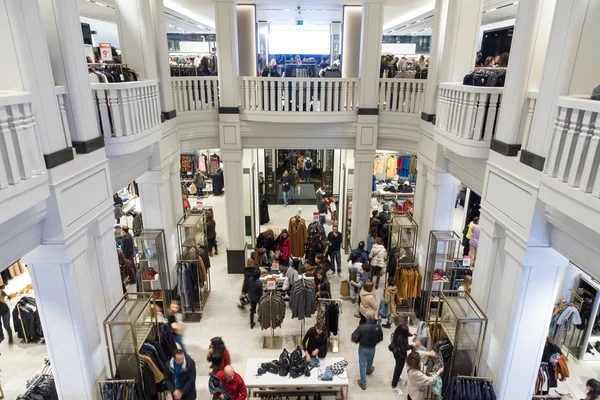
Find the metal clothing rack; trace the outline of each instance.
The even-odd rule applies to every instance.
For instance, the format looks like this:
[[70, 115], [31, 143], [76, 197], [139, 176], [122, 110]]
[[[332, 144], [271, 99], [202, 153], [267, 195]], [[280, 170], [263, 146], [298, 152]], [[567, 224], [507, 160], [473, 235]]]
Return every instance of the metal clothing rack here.
[[[49, 358], [46, 357], [44, 360], [45, 362], [44, 366], [40, 374], [35, 375], [33, 379], [26, 384], [27, 388], [26, 392], [22, 395], [18, 398], [25, 398], [28, 396], [32, 389], [36, 387], [38, 383], [39, 383], [48, 377], [52, 377], [53, 376], [52, 372]], [[2, 390], [2, 398], [4, 398], [4, 394]], [[0, 390], [1, 392], [1, 387]]]
[[[273, 320], [273, 316], [272, 301], [270, 301], [269, 317], [270, 327], [270, 335], [263, 338], [263, 349], [282, 349], [282, 343], [283, 339], [279, 336], [275, 336], [274, 331]], [[276, 288], [274, 289], [268, 289], [271, 293], [271, 297], [274, 291], [278, 289]]]
[[[335, 353], [339, 352], [340, 330], [340, 325], [342, 324], [338, 324], [338, 333], [336, 338], [329, 338], [328, 346], [330, 351], [333, 353]], [[324, 302], [334, 303], [338, 304], [339, 308], [339, 313], [342, 314], [343, 302], [341, 299], [318, 298], [317, 298], [318, 303], [319, 302], [323, 301]]]
[[119, 384], [121, 383], [132, 384], [136, 383], [134, 379], [123, 379], [119, 380], [106, 380], [98, 381], [99, 387], [102, 398], [104, 398], [104, 393], [103, 388], [104, 384]]

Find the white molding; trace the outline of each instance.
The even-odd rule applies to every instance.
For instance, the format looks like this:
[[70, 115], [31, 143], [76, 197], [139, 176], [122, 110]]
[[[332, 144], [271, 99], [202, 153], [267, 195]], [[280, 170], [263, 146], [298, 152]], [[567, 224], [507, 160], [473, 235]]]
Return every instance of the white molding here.
[[105, 138], [105, 150], [108, 157], [124, 155], [133, 153], [142, 150], [142, 149], [160, 141], [162, 136], [162, 129], [160, 124], [143, 132], [138, 133], [134, 135], [128, 136]]
[[465, 157], [478, 158], [487, 160], [489, 156], [491, 141], [480, 141], [469, 139], [465, 139], [449, 133], [435, 126], [435, 140], [441, 145], [449, 149], [455, 153]]
[[256, 111], [242, 111], [240, 114], [240, 120], [243, 121], [264, 122], [283, 123], [326, 123], [349, 122], [357, 122], [357, 113], [353, 111], [349, 112], [286, 112]]

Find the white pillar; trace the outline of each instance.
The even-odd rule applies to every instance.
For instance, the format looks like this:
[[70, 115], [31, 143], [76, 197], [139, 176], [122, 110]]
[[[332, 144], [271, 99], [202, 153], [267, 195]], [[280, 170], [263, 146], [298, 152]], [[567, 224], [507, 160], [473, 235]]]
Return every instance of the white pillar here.
[[67, 90], [66, 103], [66, 109], [73, 145], [78, 153], [87, 153], [104, 146], [104, 142], [98, 130], [97, 115], [93, 101], [89, 81], [87, 64], [81, 29], [77, 0], [40, 0], [40, 4], [47, 44], [50, 55], [55, 85], [65, 85]]
[[[361, 26], [362, 6], [344, 6], [343, 10], [342, 37], [342, 52], [341, 56], [342, 78], [354, 78], [359, 76], [359, 64], [355, 60], [360, 60], [361, 48], [360, 44], [362, 31]], [[379, 34], [381, 37], [381, 30]]]
[[123, 294], [123, 290], [118, 258], [115, 246], [114, 221], [114, 211], [112, 206], [97, 222], [95, 227], [90, 230], [93, 235], [96, 251], [99, 270], [98, 274], [99, 280], [104, 296], [103, 300], [107, 313], [114, 308]]
[[523, 399], [531, 396], [546, 338], [556, 294], [560, 285], [561, 277], [568, 260], [550, 247], [525, 247], [509, 235], [503, 250], [507, 253], [500, 284], [500, 295], [496, 307], [494, 328], [489, 336], [490, 344], [489, 354], [486, 358], [497, 390], [498, 399]]
[[243, 250], [245, 246], [243, 194], [243, 167], [242, 163], [243, 157], [243, 153], [242, 149], [221, 149], [221, 159], [223, 164], [225, 188], [226, 219], [228, 234], [228, 242], [229, 246], [227, 250], [235, 250], [233, 251]]
[[441, 62], [445, 65], [440, 72], [440, 82], [462, 82], [465, 75], [474, 68], [481, 24], [484, 0], [452, 0], [452, 7], [448, 7], [446, 29], [443, 46], [444, 58]]
[[117, 22], [122, 53], [122, 60], [137, 72], [142, 80], [158, 79], [158, 75], [155, 30], [155, 26], [150, 9], [150, 0], [116, 0], [115, 7]]
[[257, 51], [256, 40], [257, 36], [256, 9], [256, 5], [252, 4], [236, 5], [237, 25], [238, 55], [239, 75], [244, 76], [257, 77]]
[[234, 107], [239, 109], [238, 78], [239, 77], [237, 21], [236, 8], [237, 0], [214, 0], [215, 8], [215, 24], [217, 45], [218, 63], [218, 71], [220, 102], [220, 108]]
[[369, 233], [369, 223], [371, 215], [372, 180], [373, 174], [373, 162], [375, 155], [375, 150], [355, 150], [354, 155], [354, 169], [352, 193], [352, 217], [351, 240], [351, 247], [355, 248], [360, 241], [366, 241]]
[[557, 102], [559, 96], [568, 95], [572, 76], [576, 64], [579, 45], [584, 26], [586, 14], [591, 2], [590, 0], [557, 0], [546, 56], [547, 61], [544, 66], [535, 113], [533, 119], [529, 142], [525, 150], [521, 152], [521, 162], [541, 171], [544, 166], [546, 156], [549, 150], [553, 134], [555, 121], [558, 109]]
[[169, 54], [167, 38], [165, 14], [163, 0], [150, 0], [151, 12], [154, 24], [155, 36], [156, 43], [157, 69], [160, 91], [161, 108], [164, 119], [173, 119], [176, 115], [172, 89], [171, 86], [171, 80], [169, 60]]
[[380, 63], [382, 40], [384, 6], [385, 0], [363, 0], [362, 11], [360, 50], [360, 68], [359, 72], [360, 82], [359, 100], [358, 103], [360, 108], [367, 108], [376, 109], [378, 105], [379, 79]]
[[539, 51], [538, 42], [547, 43], [549, 33], [541, 24], [552, 22], [543, 20], [543, 9], [554, 5], [557, 0], [523, 0], [519, 2], [507, 73], [502, 99], [496, 134], [492, 142], [501, 142], [496, 145], [492, 144], [491, 148], [507, 156], [517, 156], [521, 140], [519, 136], [523, 113], [527, 113], [528, 105], [527, 93], [529, 89], [529, 82], [534, 72], [534, 56]]
[[422, 119], [429, 122], [433, 122], [433, 118], [436, 112], [437, 96], [437, 89], [440, 82], [440, 78], [441, 64], [444, 63], [444, 49], [443, 45], [445, 37], [449, 0], [436, 0], [435, 4], [432, 34], [432, 38], [429, 61], [429, 65], [427, 79], [427, 87], [425, 91], [425, 97], [423, 105]]
[[[65, 134], [59, 109], [48, 48], [46, 44], [46, 37], [43, 27], [41, 13], [38, 1], [34, 0], [24, 0], [22, 1], [6, 1], [4, 9], [8, 11], [8, 22], [12, 32], [12, 41], [10, 36], [2, 39], [13, 43], [15, 49], [20, 71], [23, 75], [23, 90], [30, 92], [32, 96], [33, 107], [37, 124], [37, 130], [47, 168], [52, 168], [74, 158], [71, 147], [71, 138]], [[14, 79], [12, 70], [9, 76]]]

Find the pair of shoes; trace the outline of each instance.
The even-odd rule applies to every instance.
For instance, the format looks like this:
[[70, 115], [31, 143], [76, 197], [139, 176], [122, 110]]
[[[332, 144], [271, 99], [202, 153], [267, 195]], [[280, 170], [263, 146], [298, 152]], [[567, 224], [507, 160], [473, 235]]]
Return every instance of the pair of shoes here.
[[383, 324], [382, 327], [389, 329], [390, 329], [392, 325], [390, 324], [392, 323], [386, 323], [388, 324]]
[[252, 330], [255, 326], [256, 325], [255, 322], [252, 321], [250, 325], [250, 326]]
[[289, 203], [284, 203], [284, 206], [287, 206], [288, 204]]
[[375, 285], [375, 289], [378, 290], [378, 285]]
[[341, 271], [338, 271], [337, 273], [338, 277], [342, 278], [341, 277]]
[[402, 395], [404, 394], [400, 388], [398, 387], [394, 388], [393, 386], [391, 389], [391, 390], [398, 395]]
[[211, 252], [210, 251], [208, 255], [211, 257], [213, 256], [213, 253]]
[[216, 248], [214, 254], [217, 255], [218, 255], [218, 251]]
[[363, 386], [360, 381], [359, 379], [357, 382], [357, 383], [359, 387], [363, 390], [366, 390], [366, 386]]
[[372, 368], [370, 372], [367, 372], [367, 375], [370, 375], [374, 372], [375, 368], [373, 365]]
[[330, 275], [335, 273], [335, 271], [330, 270], [325, 273]]

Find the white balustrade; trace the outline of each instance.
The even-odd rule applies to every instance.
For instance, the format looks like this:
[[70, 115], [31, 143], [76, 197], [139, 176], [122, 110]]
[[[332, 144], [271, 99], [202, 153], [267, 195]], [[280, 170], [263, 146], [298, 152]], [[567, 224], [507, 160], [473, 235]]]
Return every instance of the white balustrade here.
[[95, 83], [91, 84], [98, 113], [100, 130], [105, 138], [129, 136], [143, 132], [160, 124], [161, 120], [161, 112], [158, 95], [158, 85], [155, 79], [143, 81], [116, 83]]
[[358, 110], [358, 78], [291, 78], [257, 77], [240, 77], [240, 101], [244, 111], [310, 113], [323, 112], [350, 112]]
[[426, 80], [418, 79], [409, 79], [383, 78], [379, 80], [379, 110], [387, 112], [416, 114], [420, 116], [425, 96], [425, 90]]
[[70, 126], [67, 114], [66, 109], [67, 94], [66, 87], [62, 86], [55, 86], [55, 93], [56, 93], [62, 122], [63, 132], [65, 139], [66, 143], [71, 144]]
[[522, 139], [521, 141], [523, 149], [527, 149], [529, 145], [529, 140], [532, 128], [533, 118], [534, 115], [538, 97], [538, 91], [534, 90], [529, 90], [527, 97], [527, 113], [522, 131]]
[[548, 176], [586, 193], [591, 193], [595, 198], [600, 198], [600, 175], [598, 171], [600, 164], [600, 102], [581, 97], [563, 96], [558, 99], [558, 114], [555, 121], [551, 148], [545, 166], [544, 173]]
[[171, 83], [177, 112], [200, 111], [218, 109], [219, 105], [218, 76], [191, 76], [189, 77], [171, 77]]
[[30, 94], [26, 92], [0, 92], [0, 190], [5, 189], [38, 175], [46, 170], [38, 135], [36, 121], [33, 113]]
[[503, 88], [493, 87], [483, 87], [462, 85], [461, 83], [441, 83], [439, 89], [437, 104], [436, 127], [444, 131], [461, 138], [479, 141], [490, 141], [494, 136], [501, 103]]

